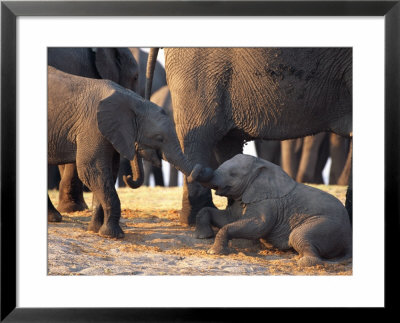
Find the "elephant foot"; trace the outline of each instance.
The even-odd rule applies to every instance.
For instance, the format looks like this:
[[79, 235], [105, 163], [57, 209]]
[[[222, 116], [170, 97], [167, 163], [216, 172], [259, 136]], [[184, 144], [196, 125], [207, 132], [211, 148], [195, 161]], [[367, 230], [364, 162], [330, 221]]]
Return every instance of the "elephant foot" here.
[[323, 264], [323, 261], [319, 258], [315, 256], [302, 256], [298, 261], [298, 265], [301, 267], [309, 267]]
[[59, 202], [58, 209], [60, 212], [64, 212], [68, 213], [72, 212], [81, 211], [88, 209], [88, 207], [84, 200], [80, 201], [73, 201], [67, 200], [69, 201], [60, 200]]
[[52, 210], [48, 211], [48, 222], [60, 222], [62, 221], [62, 217], [60, 213], [56, 210]]
[[231, 250], [228, 246], [216, 245], [214, 244], [207, 252], [207, 254], [214, 255], [228, 255], [230, 252], [231, 254]]
[[201, 226], [197, 225], [196, 228], [196, 229], [193, 234], [194, 237], [198, 239], [205, 239], [214, 237], [214, 232], [210, 226], [209, 225], [205, 225]]
[[119, 224], [115, 224], [107, 223], [108, 224], [103, 224], [98, 232], [100, 236], [110, 238], [115, 238], [120, 239], [124, 238], [124, 233]]

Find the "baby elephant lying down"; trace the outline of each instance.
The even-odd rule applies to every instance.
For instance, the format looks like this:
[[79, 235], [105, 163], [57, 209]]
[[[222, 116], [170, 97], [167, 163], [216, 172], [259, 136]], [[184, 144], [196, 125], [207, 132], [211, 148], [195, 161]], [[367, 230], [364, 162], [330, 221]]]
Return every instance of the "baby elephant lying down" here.
[[348, 214], [341, 202], [333, 196], [318, 189], [296, 182], [283, 171], [281, 167], [265, 160], [248, 155], [240, 154], [222, 164], [215, 172], [211, 180], [203, 185], [216, 190], [216, 194], [232, 198], [235, 202], [223, 210], [207, 207], [202, 209], [197, 215], [195, 237], [200, 238], [211, 238], [214, 234], [211, 225], [220, 228], [216, 236], [214, 244], [208, 253], [215, 254], [229, 254], [228, 241], [233, 238], [250, 239], [263, 239], [268, 243], [279, 249], [286, 249], [293, 248], [300, 254], [299, 265], [310, 266], [322, 263], [322, 259], [329, 259], [341, 257], [350, 257], [352, 252], [352, 230]]

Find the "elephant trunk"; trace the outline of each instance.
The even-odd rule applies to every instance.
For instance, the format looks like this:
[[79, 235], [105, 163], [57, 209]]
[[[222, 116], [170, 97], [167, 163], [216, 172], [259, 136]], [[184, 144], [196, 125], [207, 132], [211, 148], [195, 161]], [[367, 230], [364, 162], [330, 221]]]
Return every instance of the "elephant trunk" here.
[[[126, 185], [133, 189], [139, 188], [143, 183], [144, 181], [144, 174], [143, 163], [141, 157], [140, 157], [138, 152], [136, 151], [135, 155], [131, 163], [132, 172], [133, 176], [129, 175], [128, 176], [124, 175], [123, 179]], [[134, 176], [135, 178], [132, 177]]]
[[150, 100], [154, 71], [157, 59], [159, 48], [151, 48], [148, 57], [146, 73], [146, 80], [145, 95], [145, 99]]
[[172, 154], [170, 154], [163, 152], [163, 158], [174, 166], [178, 170], [182, 172], [187, 177], [189, 182], [199, 181], [200, 182], [208, 182], [213, 176], [214, 171], [210, 168], [201, 166], [200, 164], [194, 164], [188, 160], [184, 154], [179, 149], [175, 149], [177, 150]]
[[197, 181], [203, 186], [210, 189], [218, 189], [218, 186], [216, 182], [216, 175], [215, 171], [211, 170], [211, 172], [209, 168], [202, 168], [198, 163], [194, 168], [189, 177], [188, 176], [188, 181], [190, 182]]

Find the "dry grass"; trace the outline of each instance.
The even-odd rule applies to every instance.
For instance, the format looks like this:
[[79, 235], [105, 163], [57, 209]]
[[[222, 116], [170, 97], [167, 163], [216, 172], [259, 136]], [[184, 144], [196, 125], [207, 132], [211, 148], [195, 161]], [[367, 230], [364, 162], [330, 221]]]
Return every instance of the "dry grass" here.
[[[142, 187], [136, 190], [125, 188], [118, 189], [122, 212], [121, 225], [125, 233], [125, 238], [121, 240], [102, 238], [95, 234], [86, 232], [85, 229], [90, 219], [90, 210], [63, 215], [63, 222], [59, 223], [49, 224], [49, 274], [58, 275], [83, 274], [133, 274], [156, 275], [352, 275], [352, 260], [339, 263], [329, 263], [304, 269], [297, 265], [297, 254], [293, 251], [282, 251], [265, 247], [259, 242], [238, 239], [231, 242], [232, 254], [225, 256], [208, 255], [206, 252], [213, 243], [213, 239], [196, 239], [192, 237], [193, 228], [182, 226], [179, 222], [179, 211], [181, 207], [182, 188]], [[345, 199], [346, 187], [319, 185], [317, 187], [334, 195], [344, 203]], [[213, 199], [218, 208], [225, 208], [226, 199], [215, 195]], [[57, 191], [49, 191], [50, 198], [57, 208]], [[84, 193], [87, 204], [91, 205], [92, 193]]]

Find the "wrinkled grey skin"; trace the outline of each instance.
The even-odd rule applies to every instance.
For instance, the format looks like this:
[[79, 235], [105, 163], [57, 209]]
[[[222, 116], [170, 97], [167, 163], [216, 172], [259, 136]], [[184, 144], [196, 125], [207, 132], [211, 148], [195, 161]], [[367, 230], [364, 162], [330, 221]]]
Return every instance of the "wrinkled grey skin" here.
[[[192, 162], [209, 165], [214, 151], [220, 164], [243, 151], [243, 142], [256, 139], [281, 140], [297, 138], [315, 134], [322, 131], [333, 132], [345, 136], [350, 136], [352, 132], [352, 48], [164, 48], [167, 82], [171, 93], [177, 134], [184, 152]], [[180, 222], [191, 224], [195, 222], [196, 213], [205, 206], [213, 206], [211, 192], [197, 183], [189, 183], [185, 179]]]
[[[143, 161], [144, 173], [144, 184], [149, 186], [149, 178], [152, 173], [154, 177], [156, 186], [164, 186], [163, 174], [161, 167], [161, 161], [155, 152], [151, 152], [151, 155]], [[148, 53], [138, 48], [129, 48], [139, 67], [138, 83], [136, 92], [143, 97], [145, 96], [146, 76], [146, 70], [148, 57]], [[166, 85], [166, 76], [164, 67], [158, 62], [157, 62], [155, 67], [153, 79], [153, 92], [154, 92]], [[126, 158], [121, 158], [120, 165], [120, 169], [118, 181], [120, 187], [124, 187], [125, 185], [122, 179], [124, 175], [132, 175], [131, 167], [129, 162]]]
[[300, 255], [299, 264], [305, 266], [320, 264], [327, 259], [350, 257], [352, 252], [352, 232], [348, 214], [341, 202], [333, 196], [320, 190], [296, 182], [283, 171], [281, 167], [265, 160], [248, 155], [239, 154], [222, 164], [214, 173], [214, 177], [208, 182], [203, 184], [216, 190], [216, 194], [233, 199], [234, 203], [225, 210], [219, 210], [208, 207], [202, 209], [197, 215], [195, 237], [200, 238], [211, 238], [214, 234], [211, 225], [220, 228], [215, 238], [215, 242], [208, 253], [213, 254], [229, 254], [228, 241], [235, 238], [248, 239], [262, 239], [274, 247], [285, 250], [291, 248], [295, 249]]
[[[48, 65], [70, 74], [97, 79], [106, 79], [114, 81], [122, 86], [134, 91], [138, 90], [139, 67], [134, 57], [128, 48], [72, 48], [52, 47], [48, 49]], [[59, 186], [59, 197], [58, 210], [61, 212], [71, 212], [78, 211], [88, 208], [83, 198], [83, 186], [78, 176], [75, 164], [59, 165], [59, 169], [61, 176], [61, 180]]]
[[[142, 147], [161, 151], [165, 159], [174, 165], [188, 176], [194, 170], [204, 179], [209, 179], [211, 170], [203, 169], [198, 165], [194, 166], [186, 159], [181, 150], [173, 124], [169, 118], [161, 108], [139, 96], [134, 92], [124, 88], [111, 81], [86, 78], [76, 76], [48, 67], [48, 163], [55, 165], [70, 163], [76, 163], [79, 179], [93, 192], [93, 216], [87, 230], [97, 232], [104, 237], [122, 238], [124, 234], [119, 224], [121, 210], [120, 203], [115, 187], [119, 164], [120, 154], [131, 161], [137, 157], [137, 143]], [[49, 206], [48, 221], [61, 221], [61, 216], [55, 209], [48, 197]], [[207, 176], [202, 176], [204, 170], [209, 172]]]

